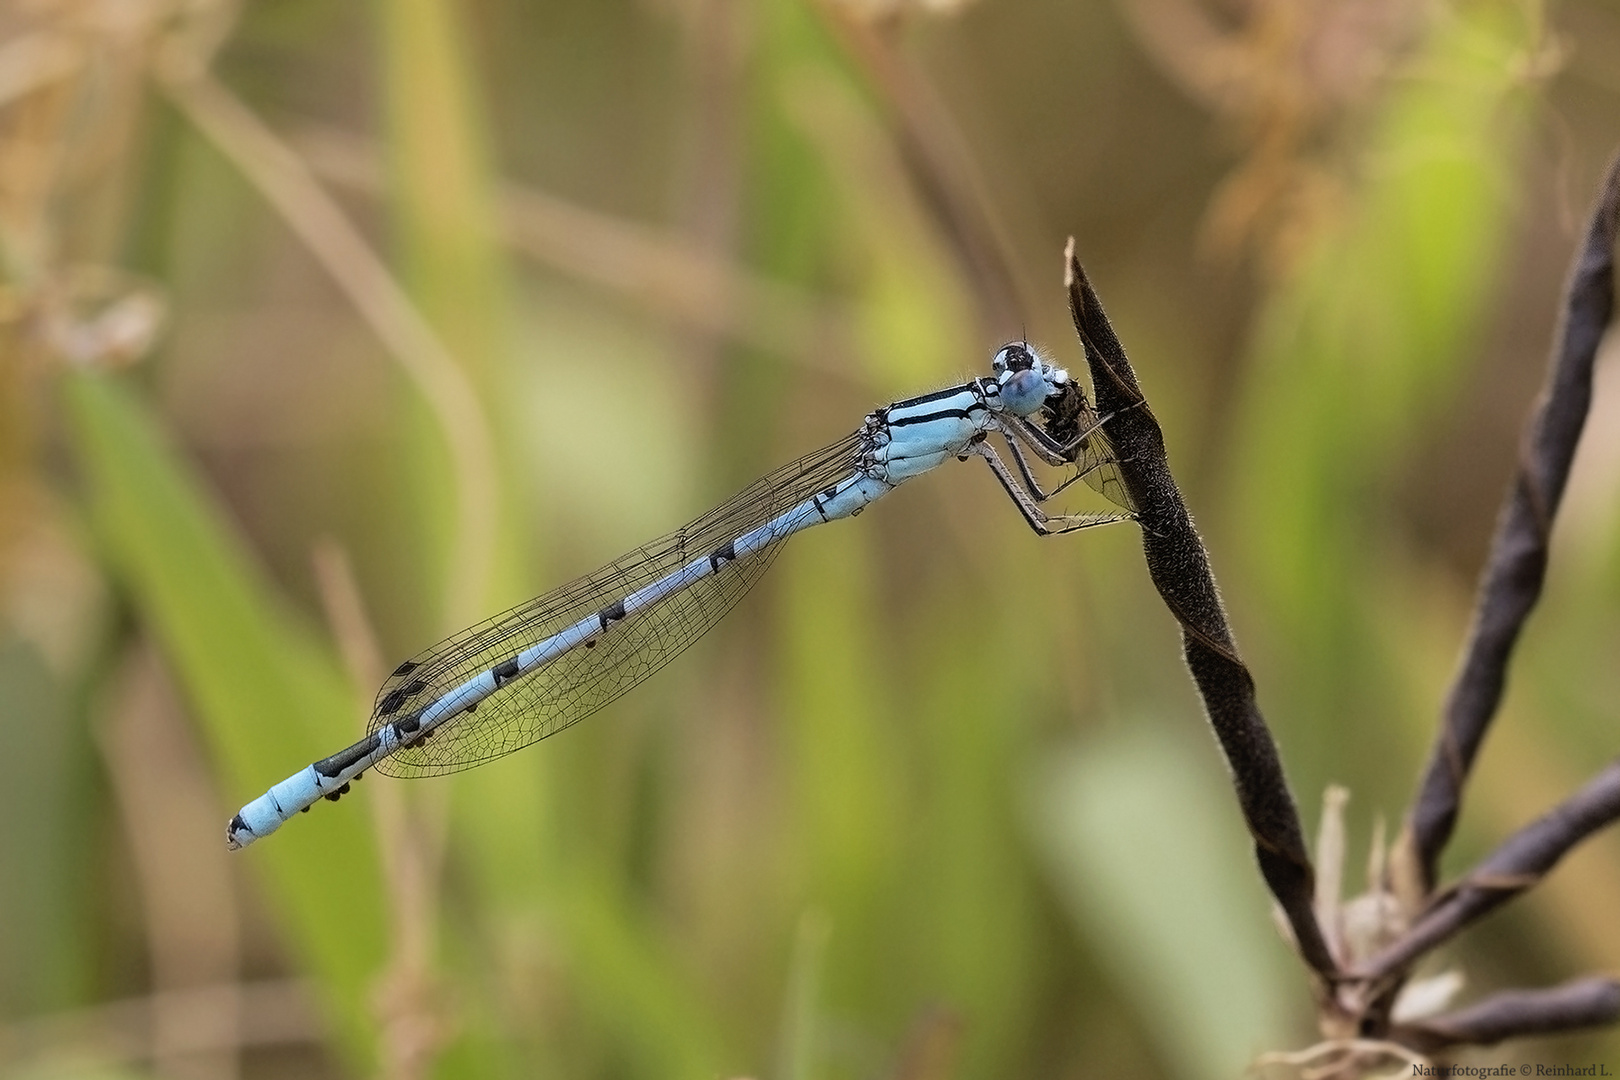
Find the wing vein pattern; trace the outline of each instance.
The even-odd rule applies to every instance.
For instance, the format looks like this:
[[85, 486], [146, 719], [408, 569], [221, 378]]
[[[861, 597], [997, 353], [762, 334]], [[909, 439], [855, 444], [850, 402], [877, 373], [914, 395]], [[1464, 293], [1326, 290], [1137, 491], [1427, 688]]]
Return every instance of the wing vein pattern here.
[[[621, 618], [587, 646], [577, 645], [500, 687], [476, 706], [440, 723], [428, 736], [376, 763], [383, 775], [406, 777], [439, 775], [469, 768], [557, 733], [612, 701], [673, 659], [730, 610], [764, 573], [782, 545], [777, 540], [748, 556], [714, 560], [713, 570], [660, 602]], [[859, 469], [867, 438], [859, 431], [834, 444], [776, 470], [696, 520], [542, 596], [455, 635], [400, 665], [380, 689], [367, 730], [373, 733], [412, 710], [428, 706], [479, 673], [489, 671], [595, 613], [609, 611], [634, 592], [712, 554]]]

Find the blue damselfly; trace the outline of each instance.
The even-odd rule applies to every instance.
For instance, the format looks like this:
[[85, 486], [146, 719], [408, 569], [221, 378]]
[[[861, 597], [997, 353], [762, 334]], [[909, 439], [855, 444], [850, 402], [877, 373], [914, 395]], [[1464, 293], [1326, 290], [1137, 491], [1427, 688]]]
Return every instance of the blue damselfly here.
[[[441, 642], [397, 667], [379, 692], [365, 739], [302, 770], [243, 807], [228, 825], [227, 843], [234, 850], [264, 836], [323, 797], [336, 800], [366, 768], [392, 776], [428, 776], [458, 771], [520, 749], [567, 727], [621, 695], [673, 658], [716, 623], [762, 575], [786, 538], [803, 529], [855, 515], [899, 485], [954, 458], [983, 457], [1030, 526], [1040, 535], [1054, 535], [1130, 518], [1130, 513], [1106, 512], [1048, 515], [1040, 505], [1080, 478], [1130, 512], [1106, 435], [1080, 384], [1022, 343], [1011, 343], [995, 353], [992, 375], [878, 408], [854, 434], [777, 470], [695, 521], [569, 584]], [[1041, 490], [1024, 452], [1069, 473], [1051, 492]], [[994, 432], [1003, 439], [1015, 465], [1011, 470], [987, 438]]]

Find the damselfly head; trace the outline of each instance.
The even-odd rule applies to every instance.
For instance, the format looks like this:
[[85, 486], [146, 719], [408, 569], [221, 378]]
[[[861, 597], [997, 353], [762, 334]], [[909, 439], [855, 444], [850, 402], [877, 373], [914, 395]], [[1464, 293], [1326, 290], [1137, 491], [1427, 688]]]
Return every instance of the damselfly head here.
[[1032, 417], [1039, 411], [1038, 423], [1058, 443], [1076, 445], [1076, 452], [1083, 452], [1087, 444], [1083, 436], [1096, 422], [1081, 382], [1070, 378], [1065, 370], [1048, 363], [1025, 341], [1010, 342], [998, 351], [991, 362], [1000, 388], [1001, 407], [1019, 416]]
[[1022, 340], [1005, 344], [992, 358], [992, 369], [1003, 386], [1014, 375], [1023, 371], [1033, 371], [1057, 388], [1068, 382], [1068, 372], [1044, 360], [1032, 346]]
[[1008, 373], [1031, 369], [1037, 364], [1038, 359], [1032, 349], [1025, 342], [1011, 342], [1001, 348], [995, 355], [992, 361], [992, 367], [997, 376], [1004, 376]]
[[1063, 394], [1071, 384], [1066, 371], [1046, 362], [1026, 342], [1012, 342], [1002, 347], [991, 360], [999, 386], [1001, 407], [1019, 416], [1029, 416], [1041, 408], [1048, 398]]

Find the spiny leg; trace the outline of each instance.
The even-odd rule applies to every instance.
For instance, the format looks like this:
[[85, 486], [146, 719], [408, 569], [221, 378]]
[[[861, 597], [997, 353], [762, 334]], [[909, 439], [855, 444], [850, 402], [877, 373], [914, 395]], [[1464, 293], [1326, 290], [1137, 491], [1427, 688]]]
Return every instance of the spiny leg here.
[[1134, 514], [1136, 509], [1115, 468], [1121, 461], [1102, 429], [1107, 420], [1115, 414], [1099, 419], [1087, 412], [1092, 422], [1071, 440], [1061, 444], [1040, 427], [1023, 418], [1006, 416], [998, 418], [1000, 427], [1026, 481], [1039, 497], [1041, 492], [1020, 450], [1019, 443], [1043, 459], [1057, 466], [1072, 465], [1079, 469], [1078, 474], [1068, 479], [1051, 494], [1055, 495], [1077, 479], [1081, 479], [1109, 499]]
[[1073, 438], [1065, 442], [1058, 441], [1038, 425], [1024, 417], [1010, 416], [1001, 417], [1004, 429], [1009, 435], [1020, 440], [1047, 463], [1056, 466], [1074, 463], [1079, 456], [1078, 452], [1094, 434], [1100, 431], [1106, 422], [1113, 414], [1093, 422]]
[[1063, 515], [1047, 515], [1038, 505], [1033, 495], [1022, 487], [993, 448], [985, 442], [978, 442], [969, 447], [969, 452], [984, 458], [1033, 531], [1039, 536], [1051, 536], [1130, 519], [1130, 515], [1094, 513]]
[[1077, 472], [1066, 479], [1050, 492], [1043, 491], [1029, 466], [1017, 440], [1009, 435], [1005, 438], [1007, 446], [1012, 455], [1027, 492], [1038, 502], [1044, 502], [1059, 494], [1074, 483], [1082, 479], [1101, 465], [1094, 465]]
[[[1082, 478], [1091, 484], [1091, 475], [1113, 463], [1109, 447], [1101, 432], [1107, 417], [1093, 422], [1074, 438], [1065, 443], [1059, 443], [1041, 428], [1024, 418], [1004, 415], [1001, 419], [1001, 430], [1025, 484], [1038, 502], [1043, 502], [1058, 494]], [[1057, 467], [1074, 466], [1080, 470], [1049, 493], [1042, 491], [1020, 447], [1020, 442], [1049, 464]], [[1079, 452], [1089, 441], [1092, 453], [1084, 457]]]

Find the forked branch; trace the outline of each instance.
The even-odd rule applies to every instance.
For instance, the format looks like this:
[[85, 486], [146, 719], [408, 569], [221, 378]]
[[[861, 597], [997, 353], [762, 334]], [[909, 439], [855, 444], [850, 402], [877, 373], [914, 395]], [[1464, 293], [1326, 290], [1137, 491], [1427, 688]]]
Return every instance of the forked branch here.
[[1501, 513], [1463, 661], [1445, 705], [1442, 723], [1397, 852], [1426, 902], [1409, 927], [1380, 953], [1346, 971], [1329, 948], [1312, 908], [1314, 875], [1276, 748], [1256, 703], [1254, 682], [1236, 649], [1202, 545], [1168, 467], [1162, 434], [1070, 241], [1067, 259], [1071, 311], [1091, 369], [1099, 414], [1106, 416], [1121, 478], [1138, 512], [1149, 575], [1182, 629], [1186, 660], [1228, 763], [1264, 878], [1283, 910], [1303, 959], [1323, 981], [1324, 1025], [1428, 1054], [1454, 1046], [1615, 1022], [1620, 1016], [1620, 981], [1592, 977], [1549, 989], [1508, 991], [1435, 1019], [1394, 1023], [1394, 999], [1417, 961], [1468, 924], [1534, 885], [1578, 842], [1620, 817], [1620, 762], [1512, 837], [1447, 891], [1434, 893], [1437, 861], [1455, 825], [1464, 784], [1503, 692], [1510, 655], [1544, 582], [1551, 529], [1590, 404], [1595, 354], [1613, 314], [1614, 247], [1620, 227], [1620, 163], [1611, 166], [1572, 272], [1548, 379], [1528, 425], [1517, 476]]

